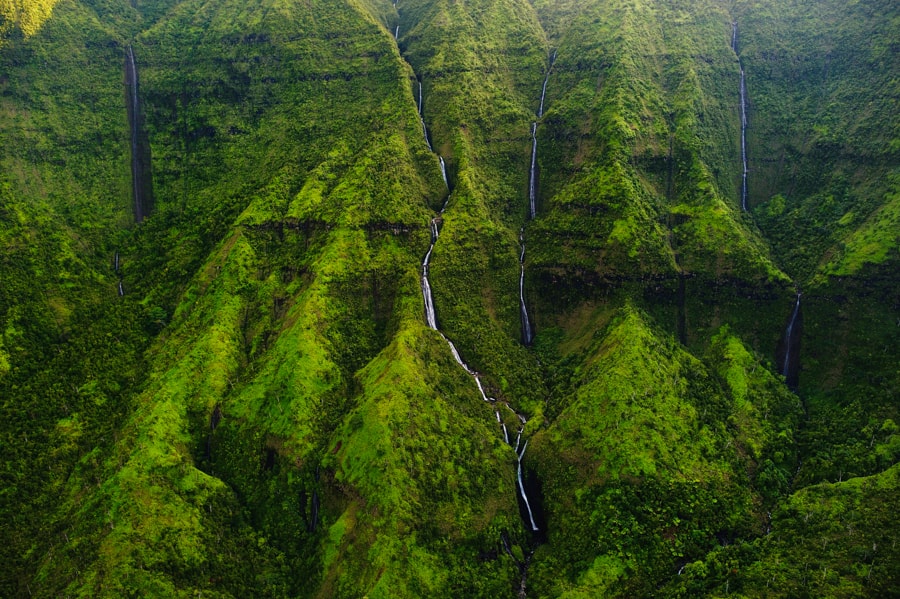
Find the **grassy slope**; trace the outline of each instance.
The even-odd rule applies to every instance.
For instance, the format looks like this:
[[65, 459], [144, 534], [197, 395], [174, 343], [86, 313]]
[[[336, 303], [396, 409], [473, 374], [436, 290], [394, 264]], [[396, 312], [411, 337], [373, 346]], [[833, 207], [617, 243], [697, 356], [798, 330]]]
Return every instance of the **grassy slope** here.
[[717, 546], [721, 539], [747, 538], [759, 533], [766, 509], [785, 491], [796, 461], [791, 435], [801, 415], [800, 405], [726, 327], [716, 336], [705, 365], [651, 325], [646, 315], [627, 305], [613, 314], [597, 313], [595, 323], [603, 332], [566, 357], [581, 365], [572, 379], [557, 390], [561, 410], [552, 424], [535, 438], [529, 461], [542, 480], [549, 530], [549, 543], [536, 554], [533, 582], [540, 596], [645, 595], [685, 563]]

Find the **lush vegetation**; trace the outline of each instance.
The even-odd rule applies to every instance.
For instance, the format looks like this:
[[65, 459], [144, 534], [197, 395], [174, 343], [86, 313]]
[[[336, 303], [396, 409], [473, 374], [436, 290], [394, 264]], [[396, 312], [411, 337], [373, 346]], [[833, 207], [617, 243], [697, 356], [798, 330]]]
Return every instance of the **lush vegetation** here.
[[[0, 0], [0, 531], [0, 596], [504, 597], [517, 595], [524, 579], [530, 597], [661, 596], [888, 597], [900, 584], [897, 549], [899, 336], [900, 122], [896, 109], [900, 15], [889, 1], [745, 0], [729, 6], [710, 0], [302, 0]], [[132, 206], [131, 135], [123, 71], [128, 46], [140, 73], [141, 135], [150, 151], [155, 204], [149, 217], [135, 225]], [[421, 266], [436, 215], [441, 231], [429, 268], [438, 324], [501, 408], [496, 414], [423, 316]], [[523, 477], [541, 531], [529, 533], [518, 504], [515, 452], [503, 440], [500, 422], [514, 435], [520, 423], [503, 401], [525, 415]], [[779, 372], [796, 288], [802, 289], [801, 370], [795, 393]], [[750, 212], [740, 211], [739, 58], [746, 72], [749, 98]], [[519, 231], [527, 242], [525, 292], [537, 336], [529, 348], [520, 343]], [[534, 221], [527, 214], [532, 122], [537, 122], [538, 208]], [[549, 72], [543, 117], [536, 117], [542, 85]], [[731, 46], [732, 21], [738, 22], [737, 56]]]

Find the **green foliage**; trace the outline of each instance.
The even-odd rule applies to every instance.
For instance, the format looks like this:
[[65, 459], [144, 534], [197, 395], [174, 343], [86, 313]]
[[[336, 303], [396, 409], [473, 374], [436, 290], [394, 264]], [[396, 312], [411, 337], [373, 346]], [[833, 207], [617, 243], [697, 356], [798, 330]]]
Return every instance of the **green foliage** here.
[[894, 592], [898, 578], [896, 533], [893, 524], [897, 507], [898, 467], [894, 466], [879, 475], [849, 480], [843, 483], [816, 485], [799, 491], [786, 500], [773, 515], [773, 532], [750, 545], [726, 547], [713, 552], [706, 560], [687, 564], [682, 577], [665, 588], [666, 595], [676, 597], [717, 596], [728, 592], [747, 597], [856, 597], [889, 596]]
[[58, 0], [3, 0], [0, 4], [0, 49], [4, 45], [5, 39], [18, 32], [26, 38], [36, 34], [41, 28], [44, 23], [51, 15]]
[[[765, 455], [781, 461], [772, 473], [784, 478], [792, 464], [790, 439], [800, 407], [767, 371], [756, 372], [760, 365], [725, 328], [711, 346], [713, 371], [654, 329], [642, 313], [626, 305], [577, 358], [570, 395], [558, 398], [565, 406], [551, 425], [535, 437], [527, 462], [539, 472], [543, 485], [549, 532], [549, 545], [540, 549], [533, 576], [542, 596], [648, 593], [658, 581], [666, 580], [687, 558], [707, 553], [722, 539], [749, 538], [758, 528], [755, 486], [771, 502], [787, 490], [785, 485], [753, 475]], [[720, 376], [726, 385], [724, 389], [716, 382]]]
[[[741, 55], [746, 71], [751, 104], [749, 136], [751, 166], [750, 189], [752, 203], [761, 205], [753, 213], [786, 269], [805, 279], [819, 273], [855, 272], [862, 261], [879, 261], [897, 245], [891, 233], [875, 233], [891, 223], [891, 209], [879, 209], [890, 202], [898, 157], [896, 140], [900, 124], [891, 99], [898, 94], [898, 64], [885, 58], [887, 40], [896, 38], [898, 27], [897, 9], [889, 1], [859, 4], [831, 1], [811, 5], [796, 1], [772, 3], [753, 1], [739, 3], [735, 11], [741, 26]], [[774, 211], [768, 206], [779, 193], [784, 207]]]

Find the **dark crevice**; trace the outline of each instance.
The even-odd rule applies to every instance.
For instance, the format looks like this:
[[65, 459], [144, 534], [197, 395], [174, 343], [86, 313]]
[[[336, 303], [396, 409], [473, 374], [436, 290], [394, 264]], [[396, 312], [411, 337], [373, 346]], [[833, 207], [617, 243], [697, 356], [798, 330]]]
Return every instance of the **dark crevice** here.
[[127, 95], [126, 103], [130, 132], [131, 154], [132, 190], [134, 219], [139, 224], [153, 210], [153, 192], [151, 170], [151, 156], [149, 140], [144, 126], [139, 96], [139, 78], [133, 48], [129, 44], [126, 48], [125, 61], [125, 83]]

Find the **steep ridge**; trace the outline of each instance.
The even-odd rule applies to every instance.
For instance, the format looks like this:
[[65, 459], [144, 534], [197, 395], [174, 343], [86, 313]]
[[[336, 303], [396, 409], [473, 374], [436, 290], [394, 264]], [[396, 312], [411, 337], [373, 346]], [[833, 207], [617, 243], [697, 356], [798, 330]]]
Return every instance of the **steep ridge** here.
[[[368, 587], [415, 595], [475, 585], [494, 595], [514, 570], [507, 560], [496, 560], [474, 572], [471, 558], [447, 556], [440, 549], [449, 530], [458, 530], [456, 542], [488, 552], [499, 543], [498, 529], [518, 530], [514, 469], [503, 466], [502, 440], [482, 430], [493, 418], [474, 415], [457, 378], [442, 376], [434, 382], [441, 395], [420, 385], [429, 375], [416, 365], [436, 359], [432, 351], [411, 339], [428, 339], [413, 303], [414, 262], [406, 259], [427, 236], [421, 214], [432, 183], [441, 180], [440, 162], [423, 149], [406, 69], [389, 47], [380, 63], [385, 78], [373, 77], [365, 60], [366, 78], [353, 77], [346, 61], [337, 61], [347, 82], [334, 89], [339, 98], [364, 100], [352, 121], [329, 121], [337, 136], [322, 134], [320, 163], [307, 172], [283, 168], [252, 175], [273, 177], [257, 192], [226, 238], [200, 268], [155, 352], [153, 382], [137, 401], [139, 407], [105, 472], [106, 483], [77, 514], [78, 548], [44, 564], [42, 578], [60, 585], [68, 568], [84, 571], [67, 588], [97, 594], [152, 588], [163, 594], [215, 585], [235, 595], [283, 588], [310, 591], [318, 579], [328, 595]], [[148, 118], [160, 142], [159, 163], [184, 152], [179, 176], [165, 170], [159, 175], [169, 199], [143, 229], [151, 236], [154, 222], [171, 221], [175, 209], [198, 211], [222, 185], [207, 158], [223, 156], [232, 182], [241, 180], [244, 163], [233, 161], [244, 140], [221, 141], [220, 133], [247, 123], [239, 112], [242, 94], [258, 92], [252, 82], [209, 98], [221, 107], [207, 116], [195, 149], [166, 141], [168, 124]], [[147, 97], [165, 102], [164, 55], [153, 57], [154, 37], [189, 29], [172, 21], [199, 17], [182, 6], [141, 38], [150, 55], [145, 86]], [[348, 9], [335, 23], [342, 33], [383, 47], [387, 40], [366, 14]], [[210, 22], [184, 80], [204, 73], [204, 47], [216, 44], [217, 13], [202, 15]], [[434, 413], [452, 423], [454, 433], [423, 462], [422, 440], [440, 433], [429, 424]], [[224, 529], [233, 552], [245, 562], [214, 562], [215, 541]], [[471, 500], [477, 519], [460, 524], [454, 512]], [[401, 539], [419, 546], [414, 558], [405, 558], [392, 547]], [[317, 528], [328, 532], [324, 553], [315, 552]], [[296, 499], [289, 510], [271, 494], [276, 489]], [[179, 119], [197, 123], [196, 107], [186, 104]], [[272, 570], [278, 558], [294, 565], [289, 575]], [[268, 536], [273, 545], [250, 549], [257, 534]], [[262, 473], [247, 460], [247, 453], [262, 453]], [[382, 110], [369, 102], [374, 92], [387, 98]], [[286, 105], [285, 116], [302, 115], [303, 105]], [[164, 480], [146, 495], [142, 490], [160, 473]], [[381, 124], [372, 134], [358, 135], [371, 121]], [[199, 152], [205, 159], [201, 169], [188, 169]], [[171, 534], [180, 540], [173, 552], [164, 550]], [[368, 278], [368, 292], [358, 296], [360, 276]], [[316, 114], [306, 114], [300, 123], [319, 124]], [[456, 438], [481, 439], [460, 449]], [[175, 182], [199, 192], [185, 197]], [[441, 471], [433, 459], [451, 467], [437, 482]], [[325, 42], [318, 52], [343, 48]], [[230, 514], [240, 514], [230, 525], [220, 520]], [[284, 90], [292, 101], [297, 95], [289, 83]], [[401, 431], [416, 433], [397, 445]], [[421, 520], [420, 503], [433, 518]], [[265, 72], [254, 74], [267, 86]], [[306, 147], [305, 161], [316, 160]], [[276, 126], [260, 118], [262, 128]], [[478, 472], [476, 481], [463, 473]]]
[[715, 338], [704, 364], [650, 324], [646, 315], [629, 305], [611, 314], [599, 312], [593, 325], [603, 333], [589, 340], [577, 356], [583, 370], [557, 398], [559, 416], [534, 439], [532, 458], [543, 483], [550, 541], [535, 554], [533, 580], [538, 596], [563, 596], [569, 593], [591, 596], [646, 596], [658, 585], [674, 576], [680, 567], [722, 544], [759, 533], [762, 505], [770, 509], [797, 463], [790, 437], [801, 416], [800, 404], [725, 327]]

